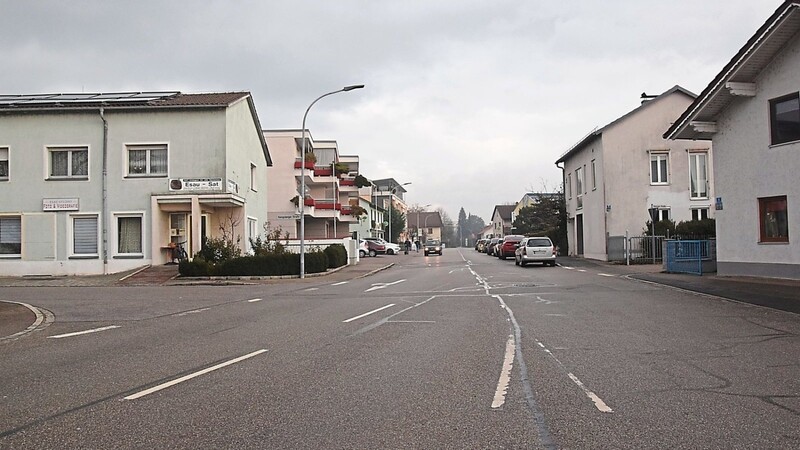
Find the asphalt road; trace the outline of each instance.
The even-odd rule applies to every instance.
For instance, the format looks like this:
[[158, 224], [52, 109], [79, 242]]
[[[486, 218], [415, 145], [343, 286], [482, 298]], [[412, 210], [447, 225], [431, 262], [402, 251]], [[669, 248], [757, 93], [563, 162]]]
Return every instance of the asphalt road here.
[[646, 284], [624, 277], [624, 267], [603, 274], [595, 267], [521, 267], [465, 249], [446, 249], [443, 256], [401, 255], [385, 258], [396, 266], [371, 276], [344, 282], [322, 277], [264, 285], [97, 288], [0, 288], [0, 298], [30, 304], [52, 313], [53, 323], [14, 341], [0, 343], [0, 448], [707, 448], [800, 448], [800, 319], [797, 315]]

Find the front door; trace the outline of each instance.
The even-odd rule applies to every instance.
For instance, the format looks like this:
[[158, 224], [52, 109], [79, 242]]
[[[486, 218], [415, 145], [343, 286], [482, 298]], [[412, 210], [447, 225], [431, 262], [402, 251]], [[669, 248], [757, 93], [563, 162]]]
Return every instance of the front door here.
[[582, 256], [584, 253], [584, 241], [583, 222], [583, 218], [582, 214], [576, 215], [576, 251], [577, 255]]

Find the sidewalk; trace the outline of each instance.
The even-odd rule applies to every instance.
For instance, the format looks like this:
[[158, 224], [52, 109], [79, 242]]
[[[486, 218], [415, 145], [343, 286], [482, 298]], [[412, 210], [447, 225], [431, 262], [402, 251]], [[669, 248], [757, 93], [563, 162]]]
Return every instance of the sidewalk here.
[[559, 262], [563, 265], [588, 266], [595, 266], [603, 270], [616, 272], [634, 279], [656, 283], [686, 290], [724, 298], [750, 304], [763, 306], [793, 313], [800, 314], [800, 280], [793, 280], [766, 278], [718, 276], [714, 274], [705, 274], [701, 276], [686, 274], [664, 273], [661, 265], [622, 265], [599, 261], [576, 258], [559, 258]]

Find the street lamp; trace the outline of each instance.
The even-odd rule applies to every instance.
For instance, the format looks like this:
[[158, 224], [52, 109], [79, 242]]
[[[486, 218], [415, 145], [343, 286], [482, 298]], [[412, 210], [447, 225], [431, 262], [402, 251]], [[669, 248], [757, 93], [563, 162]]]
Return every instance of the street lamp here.
[[350, 85], [338, 90], [326, 93], [318, 97], [309, 105], [304, 114], [303, 118], [301, 136], [302, 145], [301, 160], [301, 173], [300, 206], [301, 210], [300, 225], [300, 278], [305, 278], [305, 230], [304, 219], [305, 197], [306, 193], [305, 176], [306, 138], [305, 137], [307, 116], [310, 110], [316, 102], [325, 97], [341, 92], [345, 92], [357, 89], [361, 89], [365, 85]]
[[389, 208], [389, 218], [388, 225], [389, 238], [388, 242], [392, 242], [391, 238], [392, 238], [391, 228], [392, 222], [392, 210], [393, 196], [396, 190], [402, 186], [413, 184], [411, 182], [407, 182], [396, 186], [390, 189]]
[[420, 208], [421, 211], [419, 211], [417, 212], [417, 216], [416, 231], [417, 237], [419, 240], [419, 234], [420, 236], [419, 229], [419, 216], [422, 210], [423, 211], [424, 211], [424, 209], [431, 206], [431, 204], [428, 204]]

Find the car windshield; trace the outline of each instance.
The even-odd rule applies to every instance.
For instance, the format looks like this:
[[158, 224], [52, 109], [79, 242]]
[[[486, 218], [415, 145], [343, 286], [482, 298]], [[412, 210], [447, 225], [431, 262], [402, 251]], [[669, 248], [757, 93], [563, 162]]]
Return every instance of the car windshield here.
[[547, 247], [552, 246], [552, 244], [550, 240], [546, 238], [539, 238], [537, 239], [530, 239], [527, 244], [528, 247]]
[[428, 240], [427, 242], [426, 240], [426, 245], [439, 245], [439, 241], [437, 240]]

